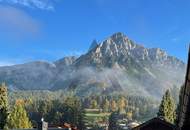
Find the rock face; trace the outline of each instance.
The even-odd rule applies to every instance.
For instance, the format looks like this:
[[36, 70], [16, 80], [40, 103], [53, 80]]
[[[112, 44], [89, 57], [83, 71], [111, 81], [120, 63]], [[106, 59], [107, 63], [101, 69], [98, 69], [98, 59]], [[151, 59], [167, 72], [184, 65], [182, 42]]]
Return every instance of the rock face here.
[[89, 48], [89, 52], [90, 51], [96, 47], [98, 46], [98, 42], [95, 40], [94, 39]]
[[86, 54], [77, 59], [78, 62], [75, 64], [79, 66], [87, 65], [91, 66], [91, 65], [108, 67], [109, 66], [113, 66], [116, 62], [120, 65], [126, 67], [129, 65], [125, 63], [128, 63], [131, 59], [135, 62], [147, 63], [146, 62], [153, 64], [154, 66], [155, 64], [160, 65], [164, 67], [174, 67], [177, 69], [183, 68], [185, 65], [183, 62], [174, 57], [168, 56], [166, 52], [158, 48], [154, 48], [148, 49], [143, 47], [143, 46], [136, 44], [132, 41], [127, 38], [124, 34], [120, 33], [117, 33], [112, 36], [106, 40], [100, 43], [98, 46], [94, 47], [92, 51], [90, 51]]
[[186, 65], [180, 60], [174, 57], [170, 56], [164, 51], [158, 48], [146, 48], [141, 45], [135, 43], [122, 33], [116, 33], [104, 41], [100, 43], [93, 41], [92, 45], [87, 53], [78, 57], [66, 57], [57, 61], [53, 63], [41, 62], [34, 62], [20, 65], [5, 67], [0, 67], [0, 82], [4, 81], [8, 83], [9, 87], [13, 89], [48, 89], [55, 90], [59, 89], [70, 90], [70, 89], [75, 90], [78, 95], [98, 94], [121, 93], [125, 92], [133, 94], [140, 94], [148, 96], [160, 97], [167, 88], [171, 88], [175, 85], [180, 86], [183, 82]]

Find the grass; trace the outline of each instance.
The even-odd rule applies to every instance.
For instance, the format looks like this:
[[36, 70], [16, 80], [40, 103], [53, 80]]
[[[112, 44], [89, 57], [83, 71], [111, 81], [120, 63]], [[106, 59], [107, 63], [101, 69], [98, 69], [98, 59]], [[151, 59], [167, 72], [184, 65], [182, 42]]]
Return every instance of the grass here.
[[100, 111], [102, 110], [99, 109], [85, 109], [86, 113], [86, 116], [89, 117], [106, 117], [110, 115], [110, 113], [105, 113]]
[[86, 121], [88, 125], [88, 126], [92, 126], [94, 123], [103, 121], [103, 119], [104, 121], [106, 117], [108, 120], [110, 113], [105, 113], [100, 111], [102, 110], [98, 109], [87, 109], [85, 110], [86, 112]]
[[86, 113], [86, 116], [89, 117], [106, 117], [110, 115], [110, 113], [97, 113], [99, 114], [95, 113]]

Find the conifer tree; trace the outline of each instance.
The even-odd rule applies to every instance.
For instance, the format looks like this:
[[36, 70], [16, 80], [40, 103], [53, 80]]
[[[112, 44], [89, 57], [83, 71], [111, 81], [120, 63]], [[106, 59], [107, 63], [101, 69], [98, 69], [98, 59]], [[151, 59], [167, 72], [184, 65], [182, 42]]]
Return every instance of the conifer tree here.
[[32, 128], [32, 125], [28, 118], [27, 113], [23, 105], [21, 104], [15, 104], [15, 105], [9, 116], [8, 121], [8, 126], [9, 128], [20, 129]]
[[108, 99], [105, 99], [103, 103], [103, 112], [108, 112], [109, 110], [110, 103], [109, 103]]
[[119, 113], [122, 114], [126, 114], [125, 108], [126, 106], [126, 101], [124, 97], [121, 97], [118, 102]]
[[97, 102], [94, 98], [91, 102], [91, 107], [92, 109], [96, 109], [97, 107]]
[[178, 124], [179, 122], [180, 113], [182, 104], [183, 93], [184, 91], [185, 86], [184, 83], [181, 87], [179, 94], [179, 101], [177, 105], [176, 112], [176, 119], [175, 124]]
[[175, 123], [174, 122], [176, 118], [175, 108], [175, 104], [173, 99], [171, 95], [169, 90], [167, 90], [163, 97], [159, 108], [159, 112], [157, 114], [158, 117], [162, 117], [163, 118], [167, 121], [171, 123]]
[[7, 92], [7, 88], [4, 82], [0, 87], [0, 129], [3, 129], [5, 126], [7, 122], [8, 114], [8, 101]]
[[113, 112], [117, 110], [117, 105], [115, 100], [112, 100], [111, 103], [111, 111]]
[[117, 127], [118, 113], [119, 112], [115, 112], [111, 113], [111, 114], [109, 118], [109, 125], [108, 130], [117, 130], [118, 128]]

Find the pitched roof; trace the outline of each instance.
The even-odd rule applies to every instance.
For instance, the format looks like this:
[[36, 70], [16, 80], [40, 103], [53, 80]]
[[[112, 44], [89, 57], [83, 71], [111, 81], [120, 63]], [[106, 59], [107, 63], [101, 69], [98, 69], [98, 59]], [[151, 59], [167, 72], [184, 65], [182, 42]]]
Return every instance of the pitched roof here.
[[[143, 128], [149, 125], [150, 125], [150, 128], [152, 123], [153, 124], [152, 127], [156, 127], [155, 126], [153, 123], [160, 124], [163, 126], [167, 126], [166, 127], [171, 129], [174, 130], [179, 130], [178, 127], [168, 122], [166, 122], [166, 121], [161, 119], [157, 117], [156, 117], [152, 119], [132, 129], [133, 130], [139, 130], [143, 129], [144, 130]], [[152, 128], [153, 129], [155, 128]]]

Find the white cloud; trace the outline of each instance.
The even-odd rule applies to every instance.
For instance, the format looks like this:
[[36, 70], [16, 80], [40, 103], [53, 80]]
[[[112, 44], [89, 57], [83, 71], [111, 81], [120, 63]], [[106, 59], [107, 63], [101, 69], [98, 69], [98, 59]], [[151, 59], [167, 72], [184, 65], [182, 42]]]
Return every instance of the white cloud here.
[[0, 61], [0, 67], [5, 66], [10, 66], [16, 64], [14, 63], [13, 63], [5, 61]]
[[28, 14], [21, 10], [13, 7], [7, 6], [0, 6], [0, 33], [5, 35], [6, 36], [14, 36], [16, 38], [21, 39], [26, 37], [37, 36], [40, 31], [40, 27], [38, 22], [28, 15]]
[[1, 4], [2, 3], [14, 4], [28, 7], [32, 8], [36, 8], [44, 10], [54, 10], [54, 3], [58, 0], [0, 0]]

